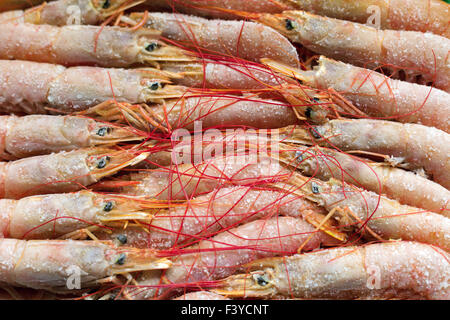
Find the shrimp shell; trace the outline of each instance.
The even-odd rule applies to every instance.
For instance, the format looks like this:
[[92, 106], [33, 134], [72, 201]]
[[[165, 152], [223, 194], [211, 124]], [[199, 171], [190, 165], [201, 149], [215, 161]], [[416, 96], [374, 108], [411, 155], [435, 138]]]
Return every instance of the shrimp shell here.
[[229, 277], [221, 282], [220, 289], [210, 290], [231, 297], [255, 297], [259, 298], [290, 297], [309, 299], [377, 299], [401, 298], [406, 299], [427, 299], [446, 300], [450, 299], [450, 288], [449, 283], [450, 273], [449, 254], [431, 246], [418, 243], [402, 241], [373, 244], [356, 247], [337, 248], [287, 257], [266, 259], [253, 262], [249, 267], [254, 272]]

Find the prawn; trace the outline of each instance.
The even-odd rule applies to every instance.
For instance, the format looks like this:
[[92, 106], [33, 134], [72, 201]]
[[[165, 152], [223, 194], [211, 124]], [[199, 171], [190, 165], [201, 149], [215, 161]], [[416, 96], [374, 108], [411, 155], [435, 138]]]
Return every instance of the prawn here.
[[384, 194], [389, 198], [400, 201], [400, 203], [435, 212], [450, 218], [450, 212], [448, 208], [450, 204], [450, 191], [438, 184], [412, 172], [382, 164], [374, 162], [331, 149], [323, 148], [317, 146], [309, 147], [298, 145], [291, 146], [280, 146], [281, 151], [280, 156], [281, 160], [301, 171], [302, 174], [315, 177], [325, 181], [332, 179], [341, 179], [346, 182], [380, 194]]
[[105, 280], [111, 281], [114, 276], [136, 271], [166, 268], [171, 265], [170, 260], [158, 258], [153, 250], [122, 247], [116, 247], [110, 242], [59, 240], [32, 240], [0, 239], [0, 283], [5, 284], [36, 289], [42, 289], [55, 292], [70, 292], [70, 278], [76, 271], [80, 276], [80, 282], [81, 288], [99, 286]]
[[76, 67], [66, 68], [60, 65], [14, 60], [0, 60], [0, 110], [4, 113], [49, 113], [48, 107], [55, 108], [63, 112], [72, 112], [91, 107], [108, 100], [123, 101], [134, 103], [151, 101], [160, 102], [165, 98], [172, 98], [180, 96], [187, 90], [183, 87], [169, 85], [168, 74], [159, 70], [150, 68], [136, 69], [111, 69], [95, 67]]
[[160, 32], [144, 28], [133, 30], [127, 28], [90, 26], [78, 25], [57, 27], [59, 26], [9, 23], [2, 23], [0, 27], [0, 41], [5, 44], [0, 47], [0, 59], [13, 59], [58, 64], [66, 66], [85, 65], [93, 65], [103, 67], [127, 67], [138, 64], [149, 64], [157, 66], [159, 61], [188, 61], [193, 60], [184, 51], [172, 45], [168, 45], [160, 40]]
[[388, 298], [450, 300], [450, 288], [449, 284], [450, 270], [448, 253], [431, 246], [412, 242], [396, 241], [372, 244], [356, 247], [333, 248], [321, 251], [279, 258], [271, 258], [255, 261], [248, 265], [250, 271], [245, 274], [234, 275], [226, 279], [219, 281], [219, 288], [210, 291], [222, 294], [228, 297], [248, 297], [259, 298], [288, 297], [308, 299], [390, 299]]
[[362, 111], [372, 116], [394, 119], [401, 122], [418, 123], [429, 126], [433, 126], [449, 133], [450, 129], [450, 104], [450, 93], [434, 88], [389, 78], [377, 72], [335, 61], [322, 56], [318, 60], [318, 65], [308, 72], [288, 67], [264, 58], [263, 62], [275, 70], [291, 76], [310, 86], [320, 89], [327, 90], [331, 89], [338, 92]]
[[121, 230], [115, 230], [110, 234], [104, 234], [93, 233], [100, 239], [126, 237], [128, 244], [134, 247], [149, 247], [157, 249], [168, 249], [177, 245], [184, 245], [213, 236], [230, 228], [259, 219], [267, 218], [279, 215], [302, 218], [334, 237], [341, 240], [345, 239], [345, 234], [341, 234], [330, 224], [320, 225], [326, 214], [325, 210], [306, 199], [269, 188], [247, 187], [238, 186], [218, 189], [190, 200], [185, 204], [177, 204], [165, 210], [158, 211], [149, 223], [142, 222], [143, 227], [128, 228]]
[[384, 67], [394, 72], [401, 70], [406, 76], [406, 81], [415, 81], [418, 77], [426, 84], [432, 83], [434, 87], [450, 92], [450, 66], [449, 61], [450, 39], [429, 33], [411, 31], [379, 30], [373, 27], [351, 22], [317, 16], [303, 11], [288, 11], [278, 15], [262, 14], [253, 14], [255, 20], [274, 28], [294, 42], [302, 44], [307, 48], [319, 54], [366, 68], [373, 69]]
[[209, 53], [229, 56], [233, 59], [239, 58], [250, 61], [257, 62], [262, 58], [271, 58], [294, 67], [299, 67], [299, 59], [295, 47], [283, 36], [274, 30], [258, 23], [239, 21], [209, 20], [202, 18], [179, 14], [165, 13], [156, 13], [152, 12], [147, 14], [139, 13], [132, 13], [128, 16], [122, 16], [122, 22], [133, 25], [145, 19], [145, 27], [160, 31], [163, 37], [176, 41], [185, 46], [192, 47], [195, 49], [202, 49]]
[[[340, 221], [340, 226], [361, 231], [366, 238], [385, 239], [398, 239], [414, 241], [436, 245], [447, 251], [450, 251], [450, 241], [448, 237], [450, 230], [450, 219], [442, 215], [405, 205], [401, 205], [398, 201], [387, 198], [370, 191], [365, 191], [352, 185], [332, 179], [326, 182], [317, 179], [309, 178], [296, 174], [290, 177], [288, 183], [294, 186], [288, 190], [296, 194], [301, 195], [325, 208], [336, 220]], [[287, 188], [286, 183], [279, 182], [280, 187], [283, 191]]]
[[0, 198], [17, 199], [24, 196], [51, 193], [59, 193], [77, 191], [88, 185], [95, 183], [103, 177], [116, 173], [123, 168], [137, 163], [145, 159], [148, 154], [142, 153], [136, 155], [133, 151], [121, 150], [117, 150], [106, 148], [87, 148], [66, 152], [64, 151], [48, 155], [36, 156], [9, 162], [0, 162], [1, 175], [0, 180]]
[[450, 188], [450, 160], [448, 156], [450, 152], [450, 135], [438, 129], [417, 124], [405, 124], [389, 121], [364, 119], [354, 120], [346, 119], [344, 120], [332, 120], [325, 124], [313, 127], [309, 130], [302, 128], [296, 128], [294, 134], [299, 142], [329, 146], [342, 150], [366, 153], [377, 153], [391, 157], [389, 161], [395, 165], [400, 165], [406, 168], [419, 171], [423, 169], [430, 178], [448, 189]]
[[124, 128], [108, 124], [95, 121], [91, 119], [81, 117], [71, 116], [34, 115], [20, 117], [14, 116], [0, 116], [0, 159], [5, 160], [13, 160], [32, 156], [48, 154], [61, 151], [68, 151], [83, 148], [105, 145], [111, 145], [120, 142], [141, 140], [144, 138], [131, 128]]
[[[196, 245], [186, 249], [187, 253], [180, 254], [172, 259], [172, 266], [163, 273], [163, 283], [168, 284], [168, 289], [161, 288], [165, 296], [171, 294], [170, 285], [175, 283], [178, 287], [193, 287], [200, 282], [223, 278], [236, 272], [244, 264], [259, 258], [293, 254], [301, 246], [303, 251], [310, 251], [323, 245], [328, 246], [339, 244], [340, 242], [317, 229], [300, 218], [288, 217], [274, 217], [276, 218], [257, 220], [223, 232], [209, 239], [202, 240]], [[127, 291], [128, 296], [137, 299], [149, 299], [157, 293], [158, 286], [152, 287], [161, 278], [161, 274], [157, 272], [150, 272], [150, 277], [143, 272], [142, 278], [136, 278], [138, 285], [129, 287]]]

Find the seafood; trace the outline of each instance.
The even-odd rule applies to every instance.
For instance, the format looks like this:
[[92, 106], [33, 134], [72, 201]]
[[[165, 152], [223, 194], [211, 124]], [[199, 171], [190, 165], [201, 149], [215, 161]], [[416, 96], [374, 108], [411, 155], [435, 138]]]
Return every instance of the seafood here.
[[334, 89], [368, 115], [396, 120], [401, 122], [418, 123], [429, 126], [433, 126], [450, 134], [450, 94], [438, 89], [398, 80], [394, 80], [377, 72], [335, 61], [322, 56], [318, 60], [318, 64], [313, 70], [307, 71], [297, 70], [266, 59], [262, 61], [276, 70], [300, 80], [306, 84], [323, 90]]
[[59, 26], [73, 24], [97, 24], [102, 22], [108, 18], [117, 14], [130, 7], [132, 7], [142, 1], [106, 0], [58, 0], [47, 3], [25, 10], [18, 10], [6, 12], [0, 14], [0, 23], [5, 22], [23, 22], [37, 24], [46, 24]]
[[[369, 239], [397, 239], [415, 241], [435, 245], [450, 252], [450, 240], [448, 236], [450, 229], [450, 219], [442, 215], [405, 205], [398, 204], [399, 202], [336, 180], [325, 182], [317, 179], [307, 178], [296, 174], [291, 177], [289, 183], [294, 184], [290, 190], [296, 194], [302, 195], [322, 206], [339, 222], [341, 227], [362, 232], [363, 236]], [[281, 189], [286, 191], [286, 184], [279, 183]]]
[[346, 182], [376, 193], [385, 195], [389, 198], [397, 200], [401, 203], [442, 214], [450, 219], [450, 191], [442, 186], [415, 173], [381, 163], [371, 162], [371, 161], [334, 150], [316, 146], [312, 147], [307, 147], [299, 145], [281, 147], [280, 155], [282, 161], [300, 170], [303, 174], [321, 179], [326, 181], [333, 178], [337, 180], [342, 180]]
[[22, 286], [37, 289], [43, 289], [56, 292], [62, 292], [72, 290], [71, 285], [77, 286], [71, 279], [76, 272], [80, 277], [80, 288], [73, 287], [79, 289], [100, 284], [100, 280], [116, 275], [137, 271], [166, 268], [171, 265], [170, 261], [156, 257], [154, 250], [150, 250], [121, 247], [115, 247], [109, 242], [58, 240], [32, 240], [0, 239], [0, 283], [17, 286]]
[[[314, 227], [300, 218], [288, 217], [278, 217], [269, 219], [257, 220], [218, 234], [212, 238], [203, 240], [195, 246], [189, 248], [192, 253], [182, 254], [172, 259], [173, 265], [164, 272], [163, 283], [172, 284], [183, 285], [189, 287], [190, 284], [195, 287], [197, 282], [223, 278], [234, 273], [244, 264], [256, 259], [264, 257], [271, 257], [281, 255], [288, 255], [296, 252], [301, 245], [303, 251], [310, 251], [322, 245], [335, 245], [340, 242], [320, 231], [316, 231]], [[159, 273], [152, 273], [152, 277], [143, 281], [137, 280], [139, 285], [135, 288], [129, 287], [128, 295], [135, 298], [150, 298], [155, 295], [157, 288], [147, 287], [148, 283], [155, 283], [155, 278], [160, 279]]]
[[65, 26], [37, 25], [25, 23], [2, 23], [0, 27], [0, 40], [3, 44], [0, 48], [0, 59], [11, 59], [24, 60], [57, 64], [68, 66], [92, 65], [104, 67], [127, 67], [139, 64], [156, 65], [161, 61], [192, 61], [180, 48], [166, 44], [160, 40], [160, 32], [144, 28], [138, 30], [116, 27], [85, 26], [81, 25]]
[[[236, 155], [232, 157], [217, 157], [198, 163], [173, 164], [171, 167], [154, 169], [130, 174], [122, 176], [121, 179], [126, 182], [131, 182], [129, 186], [125, 186], [120, 189], [121, 193], [133, 196], [146, 197], [153, 197], [157, 199], [164, 200], [170, 199], [177, 200], [185, 200], [195, 196], [210, 192], [219, 187], [236, 185], [247, 186], [283, 180], [287, 179], [292, 173], [290, 170], [281, 166], [278, 161], [265, 157], [253, 162], [249, 156], [243, 155]], [[103, 188], [109, 189], [110, 185], [105, 181]], [[116, 185], [117, 181], [112, 181], [113, 185]]]
[[124, 128], [105, 123], [97, 122], [91, 119], [81, 117], [71, 116], [31, 115], [21, 117], [13, 116], [0, 116], [0, 159], [5, 160], [11, 160], [62, 151], [68, 151], [83, 148], [105, 145], [109, 145], [126, 141], [137, 141], [144, 138], [131, 128]]
[[388, 242], [354, 247], [335, 248], [322, 251], [280, 258], [271, 258], [252, 262], [249, 266], [249, 273], [232, 276], [220, 282], [220, 288], [210, 290], [231, 297], [254, 297], [258, 298], [289, 297], [312, 299], [316, 298], [349, 299], [375, 299], [404, 298], [448, 300], [450, 296], [450, 288], [449, 284], [450, 270], [449, 257], [448, 253], [428, 245], [410, 242]]
[[[297, 196], [275, 190], [253, 187], [242, 187], [238, 186], [215, 190], [210, 193], [197, 197], [185, 204], [179, 204], [171, 207], [166, 211], [162, 210], [155, 214], [149, 223], [143, 222], [141, 226], [133, 227], [128, 226], [125, 230], [114, 230], [112, 234], [94, 234], [101, 239], [108, 239], [126, 236], [127, 244], [135, 247], [149, 247], [157, 249], [168, 249], [176, 246], [199, 241], [236, 226], [256, 220], [280, 215], [302, 218], [314, 225], [318, 226], [324, 220], [326, 211], [309, 201]], [[340, 234], [329, 224], [324, 224], [322, 230], [340, 239], [344, 239], [345, 235]]]
[[153, 101], [160, 102], [165, 98], [172, 98], [180, 96], [186, 91], [184, 87], [179, 87], [168, 84], [167, 74], [159, 70], [150, 68], [136, 69], [112, 69], [93, 67], [76, 67], [66, 68], [60, 65], [14, 60], [0, 60], [0, 110], [4, 113], [49, 113], [48, 107], [57, 109], [61, 112], [72, 112], [91, 107], [108, 100], [123, 101], [134, 103]]
[[2, 174], [0, 181], [0, 198], [17, 199], [31, 195], [51, 193], [59, 193], [77, 191], [85, 187], [98, 181], [103, 177], [116, 173], [123, 168], [137, 163], [146, 158], [148, 154], [124, 150], [117, 150], [106, 148], [87, 148], [66, 152], [64, 151], [54, 154], [31, 157], [9, 162], [0, 162], [0, 166]]
[[372, 15], [379, 12], [379, 27], [383, 29], [406, 30], [426, 32], [430, 32], [450, 38], [450, 30], [449, 26], [450, 18], [450, 6], [442, 1], [436, 0], [422, 1], [424, 0], [391, 0], [387, 1], [381, 0], [350, 1], [344, 0], [279, 0], [279, 1], [296, 9], [303, 10], [330, 17], [344, 20], [348, 20], [360, 23], [368, 23]]
[[[6, 199], [0, 199], [0, 237], [22, 239], [48, 239], [57, 238], [84, 228], [117, 225], [133, 220], [150, 221], [152, 214], [152, 208], [157, 208], [157, 203], [147, 204], [142, 201], [138, 201], [132, 198], [116, 195], [108, 195], [95, 193], [91, 191], [84, 190], [79, 192], [30, 196], [18, 200]], [[111, 228], [104, 228], [110, 232]]]
[[406, 75], [406, 80], [414, 81], [419, 77], [421, 82], [431, 84], [437, 88], [450, 92], [450, 65], [449, 61], [450, 39], [429, 33], [411, 31], [379, 30], [373, 27], [351, 22], [317, 16], [303, 11], [288, 11], [278, 15], [262, 14], [253, 14], [256, 20], [274, 28], [294, 42], [299, 43], [319, 54], [366, 68], [373, 69], [381, 67], [390, 69], [394, 72], [400, 70]]
[[167, 13], [156, 13], [152, 12], [147, 14], [139, 13], [132, 13], [128, 16], [122, 17], [122, 21], [129, 24], [136, 24], [144, 20], [145, 22], [145, 27], [161, 31], [162, 36], [176, 41], [185, 46], [192, 47], [197, 50], [201, 49], [210, 54], [230, 56], [234, 61], [238, 58], [244, 59], [249, 61], [258, 62], [262, 58], [271, 58], [291, 66], [298, 67], [299, 61], [295, 47], [284, 37], [274, 30], [260, 24], [252, 22], [216, 20], [210, 20], [186, 15]]
[[201, 121], [202, 127], [246, 126], [260, 128], [278, 128], [298, 123], [298, 119], [293, 107], [288, 104], [274, 100], [230, 95], [197, 96], [168, 100], [163, 104], [149, 105], [136, 105], [118, 104], [111, 101], [94, 107], [79, 114], [111, 122], [119, 119], [118, 123], [129, 124], [141, 130], [153, 130], [157, 129], [164, 132], [170, 132], [175, 129], [180, 128], [191, 130], [195, 128], [195, 121]]
[[417, 124], [404, 124], [388, 121], [364, 119], [356, 120], [344, 119], [342, 120], [332, 120], [325, 124], [313, 127], [310, 131], [306, 129], [295, 129], [299, 141], [333, 147], [339, 150], [369, 152], [390, 156], [393, 164], [400, 165], [409, 169], [420, 170], [424, 169], [427, 175], [433, 180], [450, 190], [450, 160], [448, 156], [450, 152], [450, 135], [438, 129]]

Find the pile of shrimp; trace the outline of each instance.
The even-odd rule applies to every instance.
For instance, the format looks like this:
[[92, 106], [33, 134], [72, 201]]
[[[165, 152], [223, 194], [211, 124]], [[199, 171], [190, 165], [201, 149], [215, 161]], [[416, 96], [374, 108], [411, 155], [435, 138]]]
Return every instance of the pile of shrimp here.
[[177, 300], [274, 299], [450, 299], [450, 5], [440, 0], [343, 1], [331, 0], [75, 0], [33, 1], [10, 0], [0, 3], [0, 299]]

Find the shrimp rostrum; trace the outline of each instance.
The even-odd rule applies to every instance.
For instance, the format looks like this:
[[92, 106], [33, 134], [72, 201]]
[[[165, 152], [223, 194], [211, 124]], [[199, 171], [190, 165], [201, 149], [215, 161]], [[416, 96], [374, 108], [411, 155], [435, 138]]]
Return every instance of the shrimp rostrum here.
[[[94, 286], [99, 286], [102, 279], [114, 280], [110, 277], [135, 271], [166, 268], [172, 264], [166, 259], [158, 258], [152, 250], [139, 249], [123, 247], [116, 247], [110, 242], [59, 240], [30, 240], [0, 239], [0, 283], [15, 286], [22, 286], [37, 289], [43, 289], [56, 292], [62, 292]], [[70, 282], [74, 274], [80, 275], [80, 287], [76, 287], [76, 283]]]
[[338, 248], [280, 258], [272, 258], [255, 261], [248, 266], [249, 273], [232, 276], [219, 282], [219, 288], [211, 291], [230, 297], [245, 297], [268, 298], [276, 297], [314, 299], [390, 299], [388, 298], [450, 300], [450, 266], [448, 253], [428, 245], [411, 242], [387, 242], [354, 247]]

